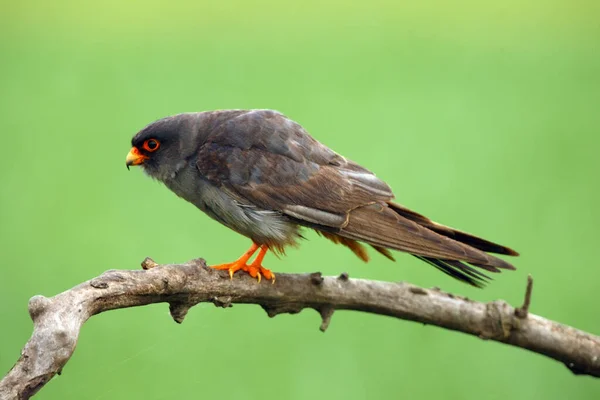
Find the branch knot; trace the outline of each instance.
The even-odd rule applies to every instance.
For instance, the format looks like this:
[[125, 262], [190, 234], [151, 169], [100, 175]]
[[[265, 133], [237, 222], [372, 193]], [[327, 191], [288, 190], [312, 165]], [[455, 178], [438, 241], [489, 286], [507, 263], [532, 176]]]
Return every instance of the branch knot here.
[[490, 339], [504, 341], [510, 336], [512, 330], [519, 327], [517, 322], [516, 324], [516, 319], [508, 310], [512, 308], [504, 301], [498, 300], [491, 302], [485, 304], [486, 316], [483, 330], [480, 335], [483, 339]]
[[34, 321], [44, 313], [48, 308], [51, 303], [50, 299], [49, 299], [41, 295], [37, 295], [32, 297], [29, 301], [28, 308], [30, 318]]

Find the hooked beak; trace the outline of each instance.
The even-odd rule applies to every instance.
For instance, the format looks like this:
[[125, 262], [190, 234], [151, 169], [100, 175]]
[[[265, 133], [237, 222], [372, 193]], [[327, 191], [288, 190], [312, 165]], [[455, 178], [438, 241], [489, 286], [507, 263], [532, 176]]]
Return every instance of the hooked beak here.
[[128, 170], [131, 165], [139, 165], [143, 163], [148, 157], [140, 153], [140, 152], [137, 147], [133, 147], [129, 152], [127, 155], [126, 160], [126, 165]]

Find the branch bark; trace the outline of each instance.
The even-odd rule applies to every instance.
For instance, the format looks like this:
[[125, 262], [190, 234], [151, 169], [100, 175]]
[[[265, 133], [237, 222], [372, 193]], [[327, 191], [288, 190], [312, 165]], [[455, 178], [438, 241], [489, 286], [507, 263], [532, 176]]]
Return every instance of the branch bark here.
[[406, 283], [394, 283], [352, 279], [346, 274], [335, 277], [323, 277], [319, 274], [278, 274], [274, 285], [264, 280], [259, 284], [247, 275], [239, 274], [231, 281], [226, 272], [209, 269], [202, 258], [178, 265], [158, 265], [147, 258], [142, 264], [145, 270], [112, 270], [51, 298], [36, 296], [29, 301], [29, 312], [34, 324], [33, 334], [23, 349], [20, 358], [9, 372], [0, 382], [0, 400], [27, 399], [36, 393], [65, 366], [74, 351], [81, 327], [92, 316], [110, 310], [164, 302], [170, 303], [171, 317], [180, 324], [191, 307], [202, 302], [211, 302], [220, 307], [229, 307], [234, 303], [259, 304], [271, 318], [281, 313], [297, 313], [306, 308], [312, 308], [319, 312], [322, 318], [321, 330], [326, 331], [335, 310], [353, 310], [379, 314], [441, 327], [512, 345], [545, 355], [563, 363], [574, 373], [600, 377], [600, 337], [546, 319], [528, 312], [531, 296], [532, 280], [528, 282], [526, 298], [523, 307], [514, 308], [502, 300], [486, 303], [477, 302], [434, 289], [425, 289]]

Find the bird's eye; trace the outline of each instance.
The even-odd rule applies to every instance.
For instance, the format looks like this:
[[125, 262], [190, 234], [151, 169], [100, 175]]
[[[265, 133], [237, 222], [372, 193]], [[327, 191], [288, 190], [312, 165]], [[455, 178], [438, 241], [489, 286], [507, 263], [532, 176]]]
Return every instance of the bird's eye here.
[[148, 151], [150, 152], [154, 152], [155, 151], [159, 148], [160, 144], [160, 143], [158, 140], [154, 139], [147, 139], [143, 144], [143, 148]]

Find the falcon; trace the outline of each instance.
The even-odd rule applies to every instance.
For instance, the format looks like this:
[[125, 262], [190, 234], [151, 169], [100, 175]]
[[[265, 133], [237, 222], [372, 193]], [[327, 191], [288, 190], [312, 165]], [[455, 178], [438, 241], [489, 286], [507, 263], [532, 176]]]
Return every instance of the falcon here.
[[[149, 124], [133, 137], [131, 149], [126, 158], [127, 167], [138, 165], [151, 177], [162, 182], [177, 195], [191, 203], [215, 220], [252, 240], [252, 246], [234, 262], [211, 266], [219, 270], [227, 270], [231, 278], [236, 271], [243, 270], [260, 281], [261, 277], [275, 282], [275, 275], [261, 264], [268, 250], [283, 254], [286, 246], [296, 246], [302, 237], [301, 228], [309, 228], [335, 243], [347, 247], [364, 262], [369, 259], [364, 243], [389, 259], [394, 260], [391, 250], [406, 252], [422, 260], [454, 278], [479, 288], [490, 278], [481, 271], [498, 272], [502, 269], [514, 270], [513, 264], [487, 253], [517, 256], [517, 252], [507, 247], [437, 223], [393, 201], [394, 195], [390, 187], [369, 170], [335, 152], [315, 139], [300, 125], [279, 112], [271, 110], [218, 110], [169, 116]], [[257, 251], [254, 261], [248, 262]]]

